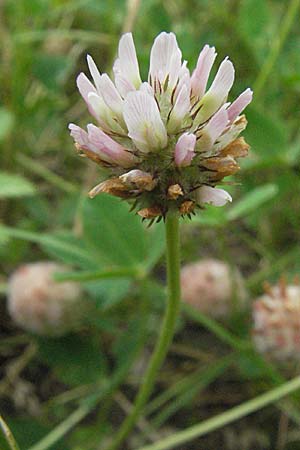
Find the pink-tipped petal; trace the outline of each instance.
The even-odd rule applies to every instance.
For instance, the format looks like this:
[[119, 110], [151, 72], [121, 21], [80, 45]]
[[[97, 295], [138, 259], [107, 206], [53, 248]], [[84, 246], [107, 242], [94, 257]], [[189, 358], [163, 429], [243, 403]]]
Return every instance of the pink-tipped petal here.
[[244, 92], [240, 94], [238, 98], [231, 104], [227, 110], [230, 123], [232, 123], [248, 105], [252, 100], [253, 96], [253, 91], [249, 88], [247, 88]]
[[194, 152], [196, 141], [196, 137], [194, 134], [184, 133], [179, 138], [175, 147], [174, 157], [175, 163], [178, 167], [184, 167], [189, 166], [191, 162], [195, 155], [195, 150]]
[[89, 145], [88, 135], [87, 132], [75, 124], [71, 123], [68, 125], [69, 131], [70, 129], [70, 134], [73, 138], [75, 142], [79, 147], [84, 149], [88, 149]]
[[125, 97], [127, 93], [131, 91], [139, 88], [141, 81], [138, 62], [134, 43], [133, 38], [131, 33], [125, 33], [121, 38], [119, 44], [118, 57], [114, 65], [113, 69], [115, 76], [115, 81], [117, 88], [123, 97]]
[[109, 163], [123, 166], [124, 167], [130, 167], [137, 161], [134, 155], [128, 151], [123, 148], [122, 146], [112, 139], [101, 130], [93, 124], [89, 124], [87, 127], [88, 131], [88, 135], [89, 143], [94, 152], [99, 155], [101, 159]]
[[201, 99], [205, 92], [207, 83], [211, 69], [216, 58], [217, 54], [214, 47], [210, 47], [206, 44], [200, 53], [197, 63], [197, 65], [193, 73], [191, 78], [191, 82], [192, 94], [200, 99]]
[[168, 75], [169, 76], [168, 87], [169, 89], [173, 89], [178, 79], [179, 73], [181, 66], [181, 59], [182, 55], [177, 43], [176, 36], [172, 33], [161, 32], [156, 38], [152, 47], [150, 57], [150, 64], [149, 77], [152, 81], [152, 84], [156, 78], [163, 85]]
[[124, 108], [124, 117], [128, 130], [128, 136], [132, 139], [139, 150], [146, 153], [163, 149], [167, 144], [167, 135], [165, 127], [160, 116], [157, 104], [153, 97], [145, 92], [135, 91], [129, 93], [125, 99]]
[[96, 95], [96, 90], [92, 83], [89, 80], [84, 73], [80, 73], [77, 78], [76, 81], [77, 86], [79, 91], [81, 95], [85, 101], [88, 107], [89, 112], [95, 117], [96, 117], [96, 113], [94, 109], [90, 103], [88, 97], [90, 93], [95, 93]]
[[228, 192], [222, 189], [215, 188], [208, 186], [201, 186], [196, 192], [197, 197], [197, 201], [201, 204], [210, 204], [214, 206], [220, 207], [225, 205], [228, 202], [232, 202], [232, 198]]

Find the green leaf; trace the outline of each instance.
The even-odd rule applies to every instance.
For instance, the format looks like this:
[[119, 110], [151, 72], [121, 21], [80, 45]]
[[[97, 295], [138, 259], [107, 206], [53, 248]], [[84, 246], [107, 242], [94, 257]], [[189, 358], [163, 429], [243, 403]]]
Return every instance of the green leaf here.
[[14, 118], [11, 112], [3, 108], [0, 108], [0, 141], [3, 141], [6, 137], [11, 131], [13, 127], [14, 123]]
[[279, 190], [277, 185], [273, 184], [266, 184], [251, 191], [247, 194], [237, 203], [233, 206], [227, 214], [227, 220], [235, 220], [251, 213], [256, 210], [263, 204], [276, 196]]
[[20, 175], [15, 174], [11, 174], [6, 172], [0, 171], [0, 187], [1, 185], [0, 194], [0, 199], [7, 198], [19, 197], [30, 196], [35, 195], [37, 191], [32, 183]]
[[28, 241], [36, 243], [45, 248], [48, 253], [68, 264], [79, 265], [83, 267], [90, 268], [95, 266], [94, 259], [88, 250], [84, 248], [84, 243], [70, 234], [67, 236], [57, 236], [49, 234], [45, 234], [23, 230], [17, 228], [1, 226], [0, 224], [0, 234], [5, 237], [5, 236]]
[[109, 279], [98, 281], [91, 282], [84, 284], [85, 288], [92, 297], [94, 297], [97, 306], [102, 310], [108, 309], [114, 306], [121, 301], [128, 292], [131, 284], [131, 280], [129, 279], [120, 278], [115, 280]]
[[58, 378], [65, 383], [74, 386], [84, 383], [91, 383], [96, 381], [103, 377], [106, 371], [106, 366], [104, 357], [99, 346], [99, 342], [95, 342], [90, 338], [80, 336], [73, 334], [67, 336], [55, 339], [38, 339], [40, 355], [45, 362], [51, 367]]
[[113, 264], [119, 266], [129, 265], [134, 266], [143, 264], [147, 256], [147, 244], [145, 236], [145, 232], [140, 219], [134, 214], [129, 212], [129, 207], [125, 202], [108, 195], [102, 194], [93, 200], [87, 199], [83, 202], [82, 211], [82, 216], [84, 232], [84, 236], [87, 243], [95, 252], [102, 261], [107, 264]]

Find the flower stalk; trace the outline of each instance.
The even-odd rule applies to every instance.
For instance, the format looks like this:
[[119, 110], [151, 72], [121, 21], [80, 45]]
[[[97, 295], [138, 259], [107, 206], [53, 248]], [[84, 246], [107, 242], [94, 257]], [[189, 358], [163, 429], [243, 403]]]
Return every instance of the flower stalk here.
[[143, 408], [150, 396], [159, 370], [163, 364], [174, 335], [176, 323], [180, 309], [180, 252], [179, 229], [179, 213], [171, 211], [167, 214], [165, 223], [167, 256], [166, 254], [167, 270], [167, 286], [168, 294], [166, 310], [159, 337], [152, 355], [150, 362], [135, 400], [134, 405], [132, 410], [123, 423], [114, 441], [108, 448], [108, 450], [116, 450], [121, 444], [133, 428]]

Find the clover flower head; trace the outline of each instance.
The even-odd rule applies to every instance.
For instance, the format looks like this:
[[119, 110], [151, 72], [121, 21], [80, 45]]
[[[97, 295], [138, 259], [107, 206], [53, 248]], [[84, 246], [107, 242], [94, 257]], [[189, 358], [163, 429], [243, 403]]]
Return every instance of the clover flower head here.
[[8, 310], [14, 322], [24, 329], [40, 335], [58, 336], [66, 333], [75, 328], [80, 322], [85, 305], [82, 301], [83, 292], [78, 283], [67, 281], [57, 283], [53, 277], [56, 272], [63, 272], [69, 269], [65, 266], [49, 261], [44, 261], [29, 264], [25, 264], [18, 268], [10, 277], [8, 285]]
[[226, 263], [220, 260], [214, 259], [203, 259], [184, 265], [181, 270], [181, 280], [182, 300], [201, 312], [217, 319], [226, 319], [237, 309], [243, 309], [247, 295], [243, 279], [237, 268], [232, 268]]
[[253, 304], [253, 338], [256, 349], [270, 358], [279, 361], [299, 361], [300, 357], [300, 287], [297, 280], [294, 284], [287, 285], [283, 278], [277, 285], [273, 286], [265, 283], [265, 294], [256, 300]]
[[248, 124], [242, 112], [252, 99], [252, 91], [248, 88], [232, 103], [226, 102], [234, 80], [234, 68], [232, 62], [226, 57], [221, 64], [211, 85], [207, 88], [208, 80], [216, 55], [215, 48], [205, 45], [200, 53], [196, 67], [191, 74], [182, 56], [174, 34], [163, 32], [157, 36], [151, 49], [149, 74], [146, 82], [142, 82], [132, 34], [128, 33], [122, 36], [119, 43], [118, 56], [113, 67], [114, 81], [106, 74], [101, 74], [90, 55], [87, 60], [93, 83], [82, 72], [77, 79], [78, 88], [95, 122], [84, 130], [72, 123], [68, 126], [80, 154], [107, 168], [109, 177], [90, 192], [91, 197], [104, 192], [127, 199], [133, 199], [140, 215], [148, 219], [165, 216], [169, 209], [178, 209], [181, 214], [191, 214], [197, 205], [201, 207], [206, 203], [221, 206], [233, 199], [225, 190], [216, 188], [223, 178], [236, 172], [239, 168], [236, 159], [247, 155], [248, 146], [242, 137], [238, 137]]

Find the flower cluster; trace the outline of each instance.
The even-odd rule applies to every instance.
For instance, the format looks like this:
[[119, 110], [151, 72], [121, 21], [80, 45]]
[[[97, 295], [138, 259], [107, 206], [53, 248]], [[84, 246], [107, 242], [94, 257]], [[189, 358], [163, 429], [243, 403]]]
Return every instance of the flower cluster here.
[[297, 284], [287, 285], [282, 279], [277, 286], [265, 286], [265, 294], [256, 300], [253, 305], [253, 317], [254, 321], [253, 336], [255, 346], [259, 352], [267, 355], [276, 360], [295, 360], [299, 361], [300, 357], [300, 286]]
[[215, 48], [205, 45], [199, 56], [195, 70], [190, 74], [173, 33], [163, 32], [157, 36], [151, 49], [148, 82], [142, 82], [134, 44], [131, 32], [123, 35], [119, 43], [118, 56], [113, 66], [114, 83], [106, 73], [100, 74], [90, 55], [87, 60], [93, 83], [82, 72], [76, 80], [80, 92], [97, 124], [89, 124], [86, 131], [74, 124], [68, 126], [79, 152], [109, 170], [109, 178], [95, 187], [90, 193], [91, 198], [103, 191], [126, 199], [134, 199], [140, 215], [149, 219], [164, 216], [169, 209], [178, 209], [181, 214], [190, 214], [196, 207], [208, 203], [221, 207], [232, 198], [226, 191], [215, 187], [223, 178], [236, 172], [239, 168], [236, 159], [247, 155], [248, 146], [242, 137], [238, 137], [247, 125], [245, 116], [240, 114], [252, 100], [252, 92], [248, 87], [232, 104], [226, 101], [234, 80], [234, 67], [228, 57], [221, 63], [214, 79], [207, 90], [208, 79], [216, 56]]

